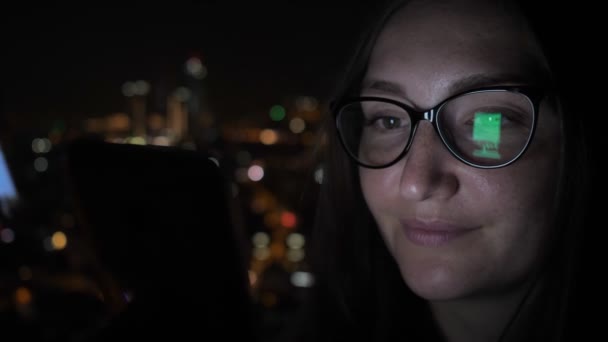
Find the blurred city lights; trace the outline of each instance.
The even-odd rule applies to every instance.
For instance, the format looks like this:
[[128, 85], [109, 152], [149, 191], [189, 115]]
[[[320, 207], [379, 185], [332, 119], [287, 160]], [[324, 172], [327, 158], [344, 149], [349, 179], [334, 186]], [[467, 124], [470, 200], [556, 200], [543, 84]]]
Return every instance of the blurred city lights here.
[[264, 175], [264, 170], [261, 166], [257, 165], [253, 165], [248, 168], [247, 173], [248, 178], [252, 181], [257, 182], [263, 179]]
[[161, 146], [170, 146], [171, 144], [171, 142], [169, 138], [165, 136], [157, 136], [153, 138], [152, 137], [151, 143], [152, 145]]
[[290, 249], [302, 249], [305, 244], [305, 239], [303, 235], [298, 233], [293, 233], [289, 234], [286, 240], [286, 243]]
[[134, 137], [128, 137], [125, 141], [126, 143], [136, 145], [146, 145], [146, 139], [142, 137], [136, 136]]
[[296, 226], [297, 221], [296, 217], [294, 213], [289, 211], [285, 211], [281, 213], [280, 222], [281, 220], [281, 225], [287, 228], [292, 228]]
[[[259, 232], [251, 236], [253, 264], [248, 273], [251, 285], [262, 284], [265, 268], [277, 261], [289, 272], [302, 269], [297, 264], [305, 259], [305, 236], [294, 232], [302, 219], [299, 213], [283, 208], [293, 208], [289, 194], [299, 181], [312, 181], [311, 175], [306, 173], [293, 175], [292, 171], [309, 170], [311, 159], [301, 157], [297, 150], [316, 143], [319, 137], [312, 133], [319, 119], [314, 113], [321, 113], [318, 99], [310, 96], [299, 96], [284, 106], [267, 102], [261, 113], [268, 120], [267, 114], [273, 122], [248, 118], [236, 123], [217, 116], [206, 107], [203, 88], [199, 88], [192, 79], [204, 79], [207, 75], [207, 68], [198, 56], [180, 60], [178, 65], [179, 77], [186, 77], [191, 87], [169, 86], [176, 83], [159, 82], [158, 93], [154, 82], [154, 98], [150, 98], [150, 104], [144, 96], [150, 94], [151, 84], [147, 81], [134, 79], [123, 84], [121, 90], [128, 108], [126, 113], [101, 113], [95, 108], [86, 111], [106, 115], [83, 119], [80, 126], [71, 122], [68, 129], [62, 121], [46, 138], [24, 139], [26, 153], [31, 139], [31, 149], [35, 154], [23, 161], [32, 174], [31, 163], [34, 158], [34, 169], [38, 172], [46, 172], [52, 162], [51, 171], [60, 170], [52, 155], [42, 155], [56, 149], [66, 140], [81, 133], [93, 133], [107, 141], [140, 145], [176, 146], [192, 150], [218, 147], [207, 142], [216, 142], [219, 137], [231, 143], [244, 143], [241, 147], [227, 152], [239, 151], [233, 156], [236, 163], [231, 164], [232, 160], [222, 159], [222, 166], [234, 170], [234, 181], [229, 183], [231, 196], [236, 199], [242, 194], [246, 209], [253, 211], [253, 227], [273, 233]], [[64, 231], [49, 232], [41, 238], [36, 234], [36, 243], [44, 242], [44, 247], [48, 252], [66, 249], [69, 234], [76, 225], [75, 218], [64, 208], [59, 208], [52, 220], [37, 228], [53, 227]], [[37, 300], [40, 292], [16, 285], [6, 295], [14, 294], [15, 300], [20, 303], [31, 303], [33, 294]], [[305, 272], [294, 272], [289, 280], [296, 287], [310, 287], [313, 283], [312, 274]], [[0, 225], [0, 241], [7, 244], [15, 241], [15, 231]], [[261, 292], [259, 299], [267, 306], [274, 306], [280, 297], [270, 292]], [[20, 266], [17, 273], [21, 281], [32, 280], [32, 270], [27, 266]], [[81, 247], [77, 238], [70, 235], [70, 245], [67, 252], [79, 251]], [[323, 168], [319, 165], [314, 171], [314, 181], [321, 184], [323, 180]], [[132, 292], [119, 292], [127, 302], [132, 301]], [[18, 246], [27, 236], [19, 228]], [[286, 176], [275, 170], [283, 166], [290, 173]], [[3, 194], [2, 172], [0, 168], [0, 198]], [[273, 153], [286, 153], [288, 160], [282, 159]], [[268, 184], [252, 184], [262, 180], [267, 175]], [[209, 157], [211, 161], [219, 167], [219, 158]], [[118, 89], [119, 84], [114, 84], [113, 90], [121, 99]], [[52, 175], [46, 175], [39, 180], [50, 180]], [[281, 145], [271, 148], [266, 148], [260, 145]], [[44, 275], [36, 272], [36, 281]], [[167, 99], [159, 99], [155, 97], [163, 95]], [[263, 217], [263, 222], [256, 221]], [[146, 129], [138, 130], [142, 126]]]
[[32, 141], [32, 151], [35, 153], [48, 153], [51, 149], [52, 145], [50, 140], [46, 138], [37, 138]]
[[255, 259], [260, 260], [265, 260], [269, 258], [270, 256], [270, 251], [268, 247], [256, 247], [255, 249], [254, 247], [253, 255]]
[[275, 105], [271, 107], [270, 112], [270, 116], [271, 120], [276, 121], [280, 121], [284, 119], [286, 115], [286, 111], [284, 107], [280, 105]]
[[305, 256], [305, 253], [303, 249], [291, 249], [287, 251], [286, 256], [287, 259], [292, 262], [299, 262], [303, 260]]
[[15, 234], [13, 230], [9, 228], [4, 228], [0, 230], [0, 238], [2, 241], [3, 242], [7, 244], [12, 243], [15, 239]]
[[277, 132], [271, 129], [265, 129], [260, 132], [260, 134], [259, 138], [262, 143], [266, 145], [270, 145], [275, 144], [278, 140], [278, 136]]
[[15, 294], [15, 302], [19, 305], [27, 305], [31, 303], [33, 297], [31, 292], [28, 288], [24, 287], [20, 287], [16, 289]]
[[250, 270], [248, 272], [250, 286], [255, 286], [257, 282], [258, 278], [257, 274], [254, 271]]
[[134, 95], [137, 95], [142, 96], [147, 95], [150, 89], [150, 85], [147, 81], [141, 80], [139, 80], [134, 83], [133, 89], [134, 91]]
[[34, 160], [34, 168], [36, 171], [41, 173], [47, 171], [49, 164], [47, 158], [43, 157], [39, 157]]
[[206, 67], [199, 58], [195, 57], [190, 57], [186, 62], [185, 69], [186, 67], [186, 72], [193, 77], [197, 79], [204, 79], [207, 75], [207, 69]]
[[67, 237], [63, 232], [59, 231], [56, 231], [51, 237], [51, 243], [54, 250], [61, 250], [65, 248], [68, 242]]
[[137, 87], [135, 83], [136, 82], [132, 82], [128, 81], [123, 84], [121, 89], [124, 96], [129, 97], [131, 97], [135, 95], [137, 91]]
[[180, 87], [176, 89], [174, 95], [179, 101], [184, 102], [188, 101], [191, 98], [192, 94], [191, 90], [185, 87]]
[[290, 280], [293, 285], [297, 287], [311, 287], [314, 283], [314, 278], [312, 274], [308, 272], [304, 272], [298, 271], [297, 272], [293, 272], [291, 275]]
[[319, 184], [322, 184], [324, 175], [324, 170], [322, 166], [318, 166], [314, 173], [314, 177], [315, 181]]
[[300, 118], [294, 118], [290, 120], [289, 125], [290, 130], [294, 133], [298, 134], [303, 132], [306, 128], [306, 124], [304, 120]]
[[125, 113], [118, 113], [113, 113], [107, 118], [104, 126], [111, 131], [128, 131], [131, 127], [131, 118]]
[[252, 242], [255, 247], [266, 247], [268, 246], [270, 242], [270, 238], [268, 234], [264, 232], [256, 232], [252, 237]]

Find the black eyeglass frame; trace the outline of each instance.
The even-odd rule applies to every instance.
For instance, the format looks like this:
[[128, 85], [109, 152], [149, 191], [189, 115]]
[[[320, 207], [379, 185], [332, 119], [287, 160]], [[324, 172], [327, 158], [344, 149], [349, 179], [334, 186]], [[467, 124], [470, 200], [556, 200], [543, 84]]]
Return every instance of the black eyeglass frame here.
[[[356, 162], [360, 166], [373, 169], [380, 169], [392, 166], [404, 157], [409, 150], [413, 141], [419, 122], [423, 120], [429, 121], [440, 138], [443, 144], [454, 157], [466, 164], [473, 167], [483, 169], [495, 169], [507, 166], [515, 162], [525, 153], [534, 137], [538, 120], [540, 103], [545, 96], [545, 91], [540, 87], [527, 85], [523, 86], [498, 86], [479, 88], [474, 89], [453, 95], [443, 100], [438, 104], [430, 109], [422, 110], [418, 110], [402, 102], [388, 98], [376, 96], [367, 96], [347, 97], [337, 102], [332, 102], [330, 107], [332, 111], [339, 139], [344, 149], [352, 160]], [[437, 114], [445, 104], [456, 98], [476, 93], [485, 92], [496, 92], [498, 91], [515, 92], [526, 96], [532, 105], [533, 110], [533, 114], [530, 134], [525, 145], [519, 153], [508, 161], [498, 165], [481, 165], [470, 162], [461, 156], [451, 148], [438, 126]], [[410, 117], [412, 124], [412, 130], [407, 143], [404, 149], [395, 159], [388, 163], [380, 165], [371, 165], [361, 162], [358, 157], [351, 152], [343, 138], [341, 131], [340, 116], [344, 107], [353, 103], [366, 101], [377, 101], [391, 104], [399, 107], [405, 110]]]

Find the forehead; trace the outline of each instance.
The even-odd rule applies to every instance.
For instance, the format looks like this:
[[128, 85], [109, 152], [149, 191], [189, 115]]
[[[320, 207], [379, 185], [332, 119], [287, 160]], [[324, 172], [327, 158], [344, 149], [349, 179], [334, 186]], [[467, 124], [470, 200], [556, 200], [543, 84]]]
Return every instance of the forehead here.
[[[434, 94], [445, 96], [452, 85], [468, 86], [461, 81], [465, 79], [494, 80], [501, 84], [516, 83], [541, 83], [548, 73], [545, 60], [539, 47], [522, 16], [514, 9], [496, 5], [491, 1], [428, 1], [413, 3], [399, 9], [388, 21], [375, 43], [369, 62], [366, 83], [382, 80], [397, 84], [413, 93], [417, 87], [435, 90]], [[471, 75], [487, 75], [480, 78]], [[483, 86], [496, 84], [479, 84]]]

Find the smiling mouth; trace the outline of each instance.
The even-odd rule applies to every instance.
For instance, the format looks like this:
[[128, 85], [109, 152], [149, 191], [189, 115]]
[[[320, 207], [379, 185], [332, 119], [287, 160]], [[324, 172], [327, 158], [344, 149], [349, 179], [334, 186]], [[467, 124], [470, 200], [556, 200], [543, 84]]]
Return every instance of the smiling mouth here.
[[480, 228], [478, 227], [470, 227], [457, 225], [449, 223], [437, 222], [427, 223], [415, 220], [413, 221], [402, 221], [402, 227], [407, 238], [411, 242], [416, 245], [428, 247], [437, 247], [445, 245], [469, 233]]

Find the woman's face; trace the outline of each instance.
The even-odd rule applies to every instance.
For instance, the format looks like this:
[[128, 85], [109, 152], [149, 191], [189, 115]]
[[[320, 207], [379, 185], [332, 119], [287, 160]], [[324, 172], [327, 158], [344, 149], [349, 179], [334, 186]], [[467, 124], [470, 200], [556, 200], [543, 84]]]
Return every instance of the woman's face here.
[[[521, 283], [538, 263], [550, 233], [560, 164], [560, 121], [556, 112], [545, 100], [541, 104], [536, 133], [526, 153], [515, 163], [500, 169], [478, 169], [464, 164], [450, 154], [428, 121], [420, 122], [408, 154], [396, 164], [384, 169], [360, 168], [360, 180], [365, 199], [379, 227], [385, 242], [397, 262], [404, 280], [415, 293], [429, 300], [453, 299], [507, 291]], [[491, 7], [486, 1], [465, 4], [447, 3], [427, 5], [416, 3], [401, 9], [390, 19], [374, 46], [362, 87], [362, 94], [392, 98], [417, 108], [430, 108], [452, 95], [474, 88], [499, 85], [516, 85], [533, 83], [546, 73], [546, 62], [523, 21], [517, 15]]]

